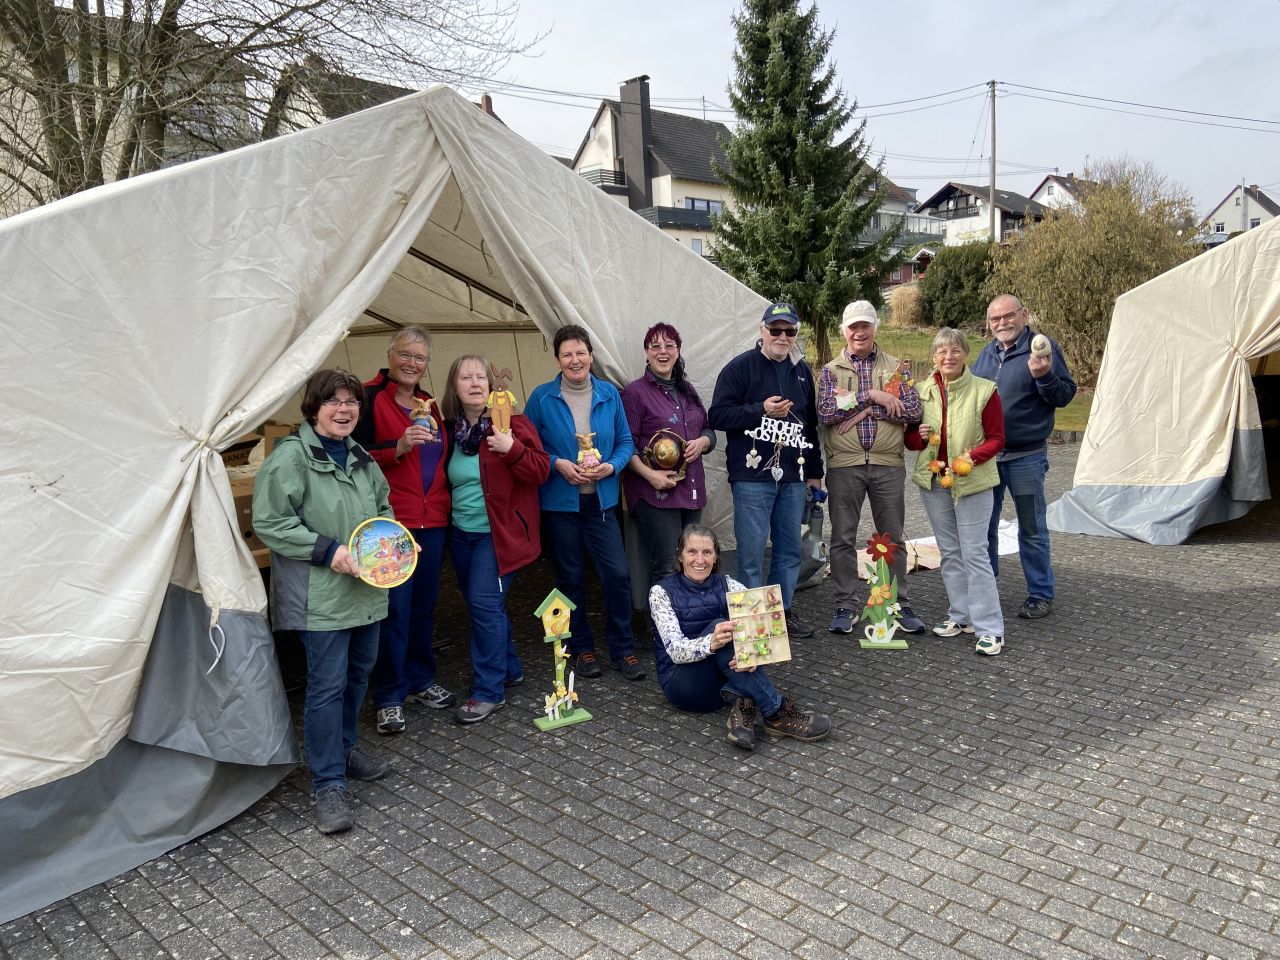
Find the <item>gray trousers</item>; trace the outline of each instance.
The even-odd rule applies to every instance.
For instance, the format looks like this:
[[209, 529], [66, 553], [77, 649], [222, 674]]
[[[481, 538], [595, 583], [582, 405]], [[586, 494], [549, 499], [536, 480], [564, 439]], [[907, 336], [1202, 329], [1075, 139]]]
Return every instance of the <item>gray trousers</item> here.
[[996, 582], [987, 550], [987, 530], [994, 501], [992, 489], [953, 499], [950, 491], [935, 484], [928, 490], [921, 490], [923, 503], [930, 520], [941, 555], [941, 573], [949, 604], [948, 618], [959, 623], [970, 623], [978, 636], [1004, 636], [1004, 626]]
[[[857, 613], [865, 601], [858, 598], [858, 584], [865, 578], [865, 571], [857, 569], [857, 554], [873, 533], [888, 533], [899, 546], [894, 563], [890, 565], [890, 573], [898, 580], [898, 599], [903, 606], [907, 606], [907, 554], [903, 543], [905, 515], [904, 494], [905, 466], [856, 465], [828, 469], [825, 478], [831, 522], [829, 557], [837, 607], [849, 608]], [[863, 502], [870, 500], [874, 528], [859, 540], [858, 530]]]

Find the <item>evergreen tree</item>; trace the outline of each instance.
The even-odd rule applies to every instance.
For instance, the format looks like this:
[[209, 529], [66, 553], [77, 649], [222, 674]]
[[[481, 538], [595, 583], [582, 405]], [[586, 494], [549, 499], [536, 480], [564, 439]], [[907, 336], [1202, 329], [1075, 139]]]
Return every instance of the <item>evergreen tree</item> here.
[[835, 34], [818, 30], [815, 5], [801, 13], [798, 0], [744, 0], [743, 10], [733, 18], [738, 43], [734, 55], [736, 79], [728, 93], [740, 124], [725, 146], [727, 165], [719, 168], [736, 204], [715, 218], [715, 256], [726, 271], [767, 298], [791, 301], [811, 327], [819, 364], [831, 359], [831, 334], [839, 332], [839, 320], [846, 302], [862, 298], [878, 302], [880, 280], [892, 266], [891, 249], [898, 236], [894, 229], [869, 247], [859, 248], [855, 242], [884, 200], [877, 167], [868, 164], [863, 122], [841, 137], [857, 107], [835, 83], [834, 69], [826, 61]]

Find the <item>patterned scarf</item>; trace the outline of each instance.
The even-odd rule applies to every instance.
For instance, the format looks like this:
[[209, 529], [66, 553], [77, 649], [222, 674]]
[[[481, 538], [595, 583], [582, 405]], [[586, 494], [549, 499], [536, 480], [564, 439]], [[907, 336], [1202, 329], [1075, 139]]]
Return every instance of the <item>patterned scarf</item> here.
[[483, 414], [474, 425], [469, 424], [465, 415], [460, 415], [453, 423], [451, 433], [456, 446], [464, 455], [473, 456], [477, 454], [481, 443], [491, 425], [491, 418]]

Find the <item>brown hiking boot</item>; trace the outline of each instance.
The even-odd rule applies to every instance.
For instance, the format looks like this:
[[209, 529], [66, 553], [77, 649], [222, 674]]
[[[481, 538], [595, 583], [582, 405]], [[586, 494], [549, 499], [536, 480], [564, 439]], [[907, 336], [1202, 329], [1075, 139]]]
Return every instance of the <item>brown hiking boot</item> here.
[[791, 698], [784, 698], [781, 708], [773, 717], [765, 718], [763, 724], [766, 733], [772, 736], [789, 737], [807, 742], [821, 740], [829, 734], [831, 727], [829, 718], [824, 715], [800, 710]]
[[755, 728], [759, 712], [754, 702], [747, 697], [739, 697], [731, 707], [727, 718], [728, 741], [738, 747], [749, 751], [754, 749], [756, 744]]

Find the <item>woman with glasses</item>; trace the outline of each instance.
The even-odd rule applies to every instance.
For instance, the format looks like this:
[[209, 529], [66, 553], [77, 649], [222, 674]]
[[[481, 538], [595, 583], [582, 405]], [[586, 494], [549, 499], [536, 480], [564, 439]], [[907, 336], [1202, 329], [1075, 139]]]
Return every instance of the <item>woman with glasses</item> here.
[[662, 321], [648, 329], [643, 339], [647, 367], [643, 375], [623, 388], [622, 403], [636, 448], [622, 481], [627, 507], [635, 520], [647, 566], [648, 579], [643, 585], [646, 597], [651, 586], [673, 572], [677, 544], [686, 525], [699, 523], [707, 495], [702, 457], [715, 447], [715, 433], [708, 427], [705, 407], [686, 375], [680, 334], [675, 327]]
[[441, 711], [456, 704], [456, 696], [437, 682], [437, 665], [433, 648], [434, 614], [449, 523], [450, 499], [445, 467], [448, 438], [433, 398], [418, 386], [427, 371], [431, 347], [430, 335], [419, 326], [409, 326], [397, 332], [387, 350], [388, 366], [364, 386], [369, 397], [355, 436], [366, 447], [389, 481], [395, 518], [409, 530], [420, 548], [418, 565], [409, 581], [389, 590], [389, 612], [382, 629], [373, 693], [378, 733], [395, 735], [406, 728], [403, 707], [407, 699]]
[[934, 337], [932, 352], [935, 370], [917, 390], [924, 420], [905, 434], [906, 447], [919, 452], [912, 479], [922, 489], [922, 499], [940, 549], [942, 578], [949, 602], [948, 618], [932, 629], [940, 637], [977, 634], [975, 653], [991, 656], [999, 654], [1004, 646], [1004, 627], [995, 577], [989, 560], [987, 531], [994, 500], [993, 489], [999, 481], [995, 457], [1005, 446], [1003, 407], [994, 382], [974, 376], [967, 367], [968, 343], [965, 336], [953, 328], [942, 328]]
[[364, 448], [352, 439], [365, 394], [357, 377], [341, 370], [321, 370], [305, 386], [302, 410], [305, 420], [296, 433], [279, 441], [257, 475], [253, 499], [253, 524], [256, 534], [272, 550], [271, 609], [274, 629], [298, 631], [308, 662], [303, 724], [304, 746], [312, 777], [318, 829], [325, 834], [351, 829], [352, 821], [348, 779], [375, 780], [389, 773], [389, 764], [374, 759], [356, 746], [356, 720], [378, 649], [380, 624], [388, 612], [387, 593], [362, 581], [347, 544], [356, 526], [372, 517], [390, 515], [389, 484]]

